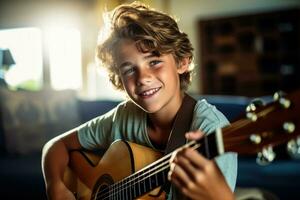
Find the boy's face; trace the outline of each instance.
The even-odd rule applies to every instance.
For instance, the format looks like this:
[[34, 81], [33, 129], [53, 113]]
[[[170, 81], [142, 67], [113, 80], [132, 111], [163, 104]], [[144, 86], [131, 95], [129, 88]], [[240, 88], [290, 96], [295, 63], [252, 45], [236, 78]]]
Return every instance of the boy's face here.
[[182, 99], [180, 88], [179, 74], [183, 73], [188, 69], [188, 64], [184, 64], [179, 67], [172, 54], [168, 54], [157, 56], [151, 53], [141, 53], [136, 47], [135, 43], [131, 40], [123, 39], [118, 46], [116, 56], [117, 65], [120, 77], [124, 88], [131, 100], [148, 113], [155, 113], [164, 110], [174, 109], [177, 110], [181, 103], [181, 97]]

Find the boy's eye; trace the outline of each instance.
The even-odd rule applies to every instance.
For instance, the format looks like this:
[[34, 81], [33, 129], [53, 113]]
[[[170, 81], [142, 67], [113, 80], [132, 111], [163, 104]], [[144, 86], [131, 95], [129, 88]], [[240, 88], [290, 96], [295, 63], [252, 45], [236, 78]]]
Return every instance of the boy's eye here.
[[125, 75], [129, 75], [133, 73], [134, 73], [135, 70], [134, 67], [129, 67], [131, 68], [127, 68], [123, 70], [122, 69], [122, 74]]
[[150, 62], [150, 66], [154, 66], [160, 64], [162, 62], [158, 60], [154, 60]]

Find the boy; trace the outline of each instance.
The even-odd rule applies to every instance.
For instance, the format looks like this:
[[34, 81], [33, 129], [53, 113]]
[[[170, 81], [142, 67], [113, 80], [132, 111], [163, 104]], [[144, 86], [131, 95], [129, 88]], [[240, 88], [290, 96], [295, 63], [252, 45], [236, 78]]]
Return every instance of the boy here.
[[[106, 114], [90, 121], [76, 129], [55, 138], [48, 142], [43, 149], [42, 165], [48, 197], [50, 199], [75, 199], [72, 194], [63, 183], [62, 178], [69, 159], [68, 151], [81, 148], [90, 149], [107, 149], [112, 142], [118, 139], [122, 139], [144, 145], [163, 152], [167, 144], [176, 114], [180, 107], [188, 85], [191, 79], [192, 47], [187, 35], [179, 30], [176, 21], [169, 16], [137, 3], [119, 6], [115, 9], [111, 21], [110, 34], [98, 46], [98, 57], [102, 65], [108, 69], [110, 80], [116, 88], [126, 91], [128, 99]], [[172, 186], [169, 199], [182, 199], [181, 195], [194, 199], [233, 199], [233, 192], [235, 186], [237, 161], [235, 155], [231, 154], [220, 156], [214, 161], [208, 160], [192, 149], [185, 149], [179, 153], [172, 162], [169, 178], [176, 188]], [[226, 118], [214, 107], [210, 105], [205, 101], [198, 101], [194, 109], [193, 120], [190, 130], [199, 130], [185, 134], [188, 140], [201, 138], [202, 132], [209, 133], [220, 127], [228, 124]]]

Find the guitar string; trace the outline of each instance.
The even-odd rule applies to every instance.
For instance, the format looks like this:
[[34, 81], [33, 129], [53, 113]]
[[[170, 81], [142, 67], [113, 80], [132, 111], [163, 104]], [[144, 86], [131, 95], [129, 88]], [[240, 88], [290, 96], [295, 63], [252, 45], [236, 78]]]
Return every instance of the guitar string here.
[[[133, 185], [137, 184], [145, 180], [153, 175], [158, 173], [168, 168], [169, 166], [169, 158], [171, 157], [172, 153], [170, 153], [157, 161], [148, 166], [147, 168], [142, 171], [133, 174], [122, 180], [123, 183], [118, 182], [106, 188], [107, 192], [102, 194], [99, 197], [104, 197], [104, 199], [111, 197], [111, 194], [106, 197], [104, 196], [112, 190], [116, 190], [116, 193], [123, 191], [121, 190], [126, 190]], [[247, 120], [241, 120], [239, 124], [237, 122], [238, 126], [234, 126], [234, 129], [227, 132], [235, 131], [235, 129], [250, 123], [252, 122]], [[188, 143], [181, 148], [177, 150], [187, 147], [194, 147], [191, 145], [194, 145], [198, 143], [194, 141]], [[149, 169], [152, 165], [156, 165], [157, 166], [149, 170]], [[144, 176], [144, 178], [140, 180], [140, 176]], [[136, 176], [137, 174], [138, 176], [133, 178], [133, 179], [130, 177]], [[196, 149], [200, 146], [198, 146], [193, 149]], [[148, 176], [145, 176], [146, 173], [148, 173]], [[128, 183], [125, 181], [129, 179]], [[139, 179], [137, 182], [136, 179]], [[105, 191], [104, 189], [102, 192]], [[97, 196], [97, 200], [98, 200], [98, 197]], [[149, 173], [152, 172], [152, 174]], [[131, 183], [134, 182], [133, 184]]]
[[[124, 188], [123, 186], [122, 188], [122, 185], [120, 190], [120, 187], [116, 188], [113, 188], [112, 191], [113, 191], [112, 195], [110, 195], [106, 196], [102, 199], [106, 199], [112, 197], [113, 197], [119, 193], [123, 191], [128, 191], [126, 190], [134, 185], [138, 184], [143, 181], [152, 176], [153, 174], [148, 174], [150, 175], [146, 176], [142, 179], [141, 179], [133, 184], [130, 184], [126, 183]], [[161, 167], [163, 168], [161, 168], [154, 173], [154, 174], [160, 172], [168, 168], [169, 166], [169, 161], [166, 162], [162, 164], [166, 164]], [[104, 195], [100, 196], [99, 197], [105, 196]], [[114, 190], [116, 191], [114, 194]], [[195, 149], [198, 148], [197, 146]], [[117, 198], [119, 197], [117, 196], [116, 196]], [[98, 200], [98, 198], [97, 196], [97, 200]], [[101, 199], [103, 198], [99, 198]], [[144, 184], [145, 186], [145, 183]]]
[[[134, 185], [138, 184], [152, 176], [160, 172], [161, 172], [169, 167], [169, 160], [173, 153], [171, 153], [167, 155], [160, 161], [162, 161], [158, 166], [152, 169], [148, 170], [146, 170], [150, 168], [149, 167], [138, 173], [135, 175], [139, 174], [138, 177], [134, 177], [134, 178], [127, 182], [124, 181], [131, 178], [128, 178], [131, 177], [135, 174], [133, 174], [128, 177], [121, 182], [126, 182], [124, 183], [120, 184], [120, 182], [114, 183], [116, 184], [111, 185], [105, 190], [109, 190], [99, 196], [96, 195], [97, 199], [106, 199], [111, 197], [118, 193], [119, 193], [126, 190]], [[195, 149], [199, 148], [201, 146], [198, 144], [194, 141], [193, 141], [189, 143], [188, 143], [182, 147], [176, 150], [177, 152], [182, 149], [187, 147], [191, 147]], [[108, 194], [112, 191], [116, 191], [111, 194]], [[144, 177], [141, 180], [140, 177]], [[138, 181], [135, 180], [138, 179]], [[133, 184], [131, 183], [134, 182]]]
[[[165, 161], [160, 164], [152, 170], [144, 170], [139, 173], [137, 177], [135, 177], [132, 179], [127, 178], [121, 181], [109, 186], [110, 187], [106, 189], [108, 190], [107, 192], [115, 190], [123, 190], [127, 188], [127, 185], [131, 186], [148, 178], [146, 175], [148, 172], [150, 176], [151, 176], [150, 172], [152, 171], [156, 172], [160, 172], [165, 166], [170, 161], [166, 160], [168, 161]], [[126, 180], [130, 179], [129, 180], [129, 181]], [[133, 184], [131, 183], [134, 182]], [[155, 170], [157, 171], [154, 171]], [[137, 180], [139, 181], [136, 181]]]
[[[234, 122], [234, 123], [230, 125], [229, 129], [225, 129], [227, 128], [226, 126], [222, 132], [224, 145], [226, 146], [226, 144], [232, 146], [236, 145], [233, 143], [240, 142], [241, 142], [239, 137], [238, 139], [234, 134], [233, 137], [229, 137], [229, 135], [232, 135], [232, 133], [236, 132], [236, 131], [241, 129], [241, 128], [246, 126], [254, 122], [250, 121], [248, 120], [250, 119], [241, 119]], [[226, 141], [228, 142], [225, 142]]]
[[[158, 173], [168, 168], [169, 166], [169, 161], [165, 161], [165, 162], [160, 164], [160, 168], [156, 169], [153, 174], [150, 174], [148, 171], [146, 171], [139, 175], [138, 177], [131, 180], [127, 182], [124, 179], [123, 183], [119, 184], [120, 183], [116, 183], [110, 186], [109, 187], [107, 193], [103, 194], [105, 195], [99, 196], [101, 197], [100, 200], [104, 196], [110, 191], [116, 191], [116, 193], [121, 192], [134, 185], [140, 183], [148, 178], [152, 175], [156, 173]], [[104, 197], [105, 200], [108, 197]], [[146, 174], [148, 173], [149, 173], [147, 177]], [[107, 196], [110, 197], [110, 196], [111, 195]], [[139, 178], [142, 177], [144, 178]]]
[[[110, 186], [119, 185], [123, 185], [119, 183], [122, 182], [124, 182], [129, 179], [130, 180], [126, 182], [129, 183], [135, 181], [135, 179], [139, 179], [140, 177], [141, 176], [145, 174], [145, 173], [149, 173], [153, 171], [155, 172], [155, 170], [163, 165], [165, 161], [168, 163], [170, 158], [173, 154], [174, 153], [170, 153], [168, 154], [150, 165], [149, 165], [145, 168], [144, 169], [137, 172], [133, 174], [132, 174], [121, 181], [117, 182]], [[182, 147], [175, 150], [174, 152], [179, 151], [180, 149], [194, 145], [197, 142], [193, 141], [189, 143], [188, 143]]]
[[[127, 188], [133, 185], [137, 184], [142, 181], [143, 181], [152, 176], [152, 175], [162, 171], [168, 168], [169, 166], [169, 161], [162, 163], [160, 165], [162, 167], [156, 171], [154, 171], [154, 170], [158, 168], [158, 167], [155, 168], [149, 171], [146, 170], [148, 169], [143, 170], [141, 174], [138, 176], [145, 176], [145, 173], [149, 173], [149, 175], [145, 177], [137, 182], [134, 182], [134, 184], [131, 184], [131, 182], [135, 181], [136, 177], [128, 182], [124, 182], [126, 181], [125, 180], [129, 179], [129, 177], [121, 181], [126, 183], [124, 184], [116, 183], [110, 186], [109, 186], [108, 190], [110, 191], [109, 187], [110, 188], [114, 188], [112, 189], [116, 191], [116, 193], [123, 191], [121, 190], [127, 190]], [[233, 126], [233, 130], [232, 128], [231, 131], [227, 131], [229, 132], [233, 131], [233, 132], [240, 127], [242, 127], [253, 122], [246, 120], [240, 120], [237, 126]], [[273, 110], [272, 108], [266, 111], [267, 112], [258, 113], [256, 114], [260, 117], [271, 112]], [[169, 155], [167, 157], [166, 155], [162, 161], [171, 156]], [[108, 197], [104, 197], [104, 199], [111, 197], [111, 195], [106, 196]], [[155, 172], [152, 174], [150, 174], [150, 172], [153, 171]], [[99, 197], [101, 197], [106, 195], [106, 193], [103, 193], [105, 194]], [[136, 175], [137, 174], [133, 174], [132, 176]], [[234, 142], [235, 140], [231, 141]], [[117, 185], [118, 187], [115, 186]], [[111, 194], [114, 195], [116, 194]], [[198, 148], [197, 146], [196, 148]], [[119, 186], [120, 185], [122, 186]], [[123, 187], [124, 186], [126, 187]]]
[[[175, 153], [184, 148], [187, 147], [194, 145], [197, 142], [191, 142], [193, 143], [189, 143], [180, 148], [176, 149], [173, 153], [167, 154], [169, 155], [164, 156], [164, 159], [161, 159], [160, 162], [156, 163], [154, 168], [147, 167], [147, 168], [137, 173], [130, 176], [125, 179], [122, 180], [130, 179], [131, 180], [126, 182], [128, 183], [135, 182], [135, 180], [140, 178], [140, 176], [144, 176], [146, 174], [144, 173], [149, 173], [150, 176], [156, 174], [156, 172], [160, 172], [159, 166], [160, 167], [164, 167], [165, 163], [166, 164], [168, 165], [170, 161], [170, 157]], [[114, 185], [116, 185], [120, 183], [115, 183], [115, 184], [110, 186], [116, 187]], [[135, 176], [132, 178], [130, 177]]]
[[[124, 191], [126, 192], [128, 188], [135, 187], [135, 185], [136, 185], [150, 177], [152, 176], [150, 175], [146, 177], [145, 177], [142, 179], [138, 181], [133, 183], [134, 184], [127, 184], [126, 182], [125, 187], [118, 187], [118, 189], [112, 189], [112, 191], [113, 191], [111, 195], [105, 196], [107, 197], [102, 198], [102, 196], [99, 196], [99, 199], [105, 199], [116, 196], [117, 197], [122, 195], [117, 195], [120, 193]], [[160, 172], [168, 168], [169, 167], [168, 165], [166, 166], [165, 167], [160, 169], [160, 170], [157, 171]], [[98, 200], [98, 196], [96, 199]]]

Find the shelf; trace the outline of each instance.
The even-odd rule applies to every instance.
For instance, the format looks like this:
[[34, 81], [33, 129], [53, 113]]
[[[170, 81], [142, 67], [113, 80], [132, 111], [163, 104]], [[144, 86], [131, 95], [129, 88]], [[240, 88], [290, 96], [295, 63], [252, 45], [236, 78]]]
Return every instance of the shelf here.
[[298, 21], [300, 17], [299, 9], [291, 9], [266, 13], [210, 19], [199, 22], [199, 29], [201, 53], [201, 77], [199, 77], [202, 84], [202, 93], [209, 94], [243, 95], [252, 96], [267, 95], [274, 91], [281, 90], [289, 91], [300, 87], [300, 79], [296, 78], [300, 70], [300, 25]]

